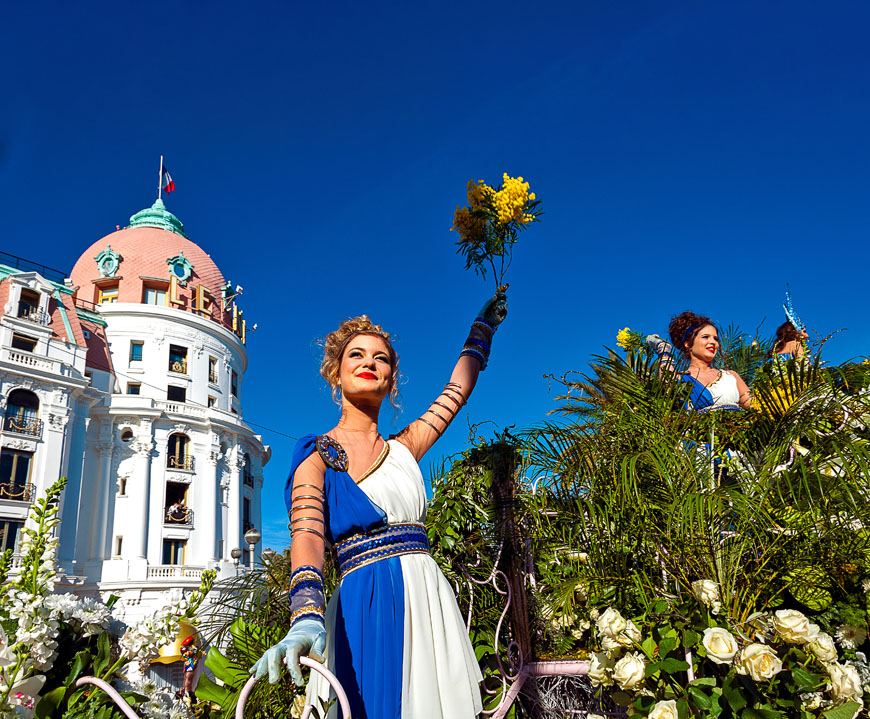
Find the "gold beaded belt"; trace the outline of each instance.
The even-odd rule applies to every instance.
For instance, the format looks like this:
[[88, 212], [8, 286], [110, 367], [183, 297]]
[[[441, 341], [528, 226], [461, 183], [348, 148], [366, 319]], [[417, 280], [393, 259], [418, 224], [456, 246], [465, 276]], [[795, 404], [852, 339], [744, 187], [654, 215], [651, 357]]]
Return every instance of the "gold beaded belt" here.
[[336, 544], [335, 549], [341, 578], [355, 570], [372, 563], [385, 559], [406, 554], [422, 553], [429, 554], [430, 547], [426, 531], [423, 525], [418, 523], [396, 523], [376, 532], [354, 535]]

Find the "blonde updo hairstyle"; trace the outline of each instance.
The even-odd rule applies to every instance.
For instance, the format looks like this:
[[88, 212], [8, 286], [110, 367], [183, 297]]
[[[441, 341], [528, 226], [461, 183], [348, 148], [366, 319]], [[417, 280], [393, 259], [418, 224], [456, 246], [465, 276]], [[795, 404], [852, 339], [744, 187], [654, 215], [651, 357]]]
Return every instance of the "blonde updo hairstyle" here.
[[360, 335], [367, 335], [381, 338], [387, 346], [392, 371], [389, 394], [390, 400], [394, 407], [398, 407], [397, 402], [399, 379], [399, 357], [392, 345], [389, 334], [379, 325], [375, 325], [366, 314], [343, 321], [336, 330], [327, 335], [321, 342], [324, 352], [320, 370], [322, 376], [330, 386], [333, 399], [336, 403], [341, 404], [340, 396], [339, 373], [341, 361], [345, 350], [353, 337]]

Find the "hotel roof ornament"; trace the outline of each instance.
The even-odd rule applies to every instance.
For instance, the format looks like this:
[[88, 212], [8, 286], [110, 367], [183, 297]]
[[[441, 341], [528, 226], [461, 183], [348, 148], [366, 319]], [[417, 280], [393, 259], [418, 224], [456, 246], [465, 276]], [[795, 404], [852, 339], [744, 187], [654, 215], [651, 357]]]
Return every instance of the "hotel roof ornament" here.
[[188, 259], [184, 257], [183, 251], [180, 251], [178, 255], [172, 258], [166, 260], [172, 274], [177, 280], [183, 284], [189, 279], [194, 268], [192, 264]]
[[141, 210], [132, 216], [128, 228], [143, 227], [152, 227], [171, 232], [186, 238], [183, 223], [173, 214], [166, 209], [165, 205], [161, 199], [157, 199], [151, 207]]
[[102, 251], [94, 258], [97, 263], [101, 277], [110, 278], [115, 277], [119, 267], [119, 263], [123, 258], [119, 253], [112, 250], [109, 244], [106, 249]]

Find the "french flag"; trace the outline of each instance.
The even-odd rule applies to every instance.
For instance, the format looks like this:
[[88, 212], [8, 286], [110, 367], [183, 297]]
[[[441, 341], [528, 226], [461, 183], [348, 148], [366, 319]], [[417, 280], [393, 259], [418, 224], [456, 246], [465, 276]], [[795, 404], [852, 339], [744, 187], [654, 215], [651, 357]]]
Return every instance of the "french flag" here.
[[162, 190], [167, 193], [169, 193], [175, 190], [175, 184], [170, 175], [167, 168], [164, 165], [162, 168]]

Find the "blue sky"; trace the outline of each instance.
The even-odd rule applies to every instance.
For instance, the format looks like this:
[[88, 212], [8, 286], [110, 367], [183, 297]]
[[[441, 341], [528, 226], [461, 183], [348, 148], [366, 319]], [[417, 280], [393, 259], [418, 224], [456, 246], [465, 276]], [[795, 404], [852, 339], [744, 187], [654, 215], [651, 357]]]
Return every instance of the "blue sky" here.
[[527, 178], [543, 203], [544, 219], [521, 237], [509, 275], [510, 315], [495, 340], [492, 360], [468, 409], [432, 454], [433, 460], [464, 448], [470, 423], [491, 422], [480, 431], [539, 422], [554, 405], [545, 374], [580, 369], [624, 326], [664, 334], [670, 315], [689, 308], [751, 331], [762, 322], [769, 333], [780, 323], [786, 282], [807, 325], [822, 334], [847, 327], [827, 345], [832, 362], [867, 353], [869, 323], [865, 307], [870, 175], [870, 47], [865, 40], [870, 8], [865, 2], [736, 2], [508, 3], [227, 3], [19, 3], [5, 8], [0, 53], [5, 71], [0, 120], [0, 208], [4, 216], [1, 248], [68, 271], [83, 249], [153, 201], [159, 155], [163, 153], [178, 187], [166, 203], [232, 282], [246, 287], [240, 304], [259, 327], [249, 340], [249, 369], [243, 387], [246, 419], [282, 432], [263, 431], [274, 452], [264, 490], [266, 544], [278, 549], [287, 542], [281, 492], [293, 441], [284, 436], [326, 431], [339, 416], [319, 375], [316, 342], [346, 317], [365, 312], [396, 334], [404, 375], [402, 415], [385, 408], [381, 429], [387, 435], [417, 416], [446, 381], [471, 319], [493, 288], [463, 269], [448, 228], [470, 177], [496, 183], [504, 171]]

